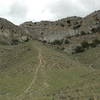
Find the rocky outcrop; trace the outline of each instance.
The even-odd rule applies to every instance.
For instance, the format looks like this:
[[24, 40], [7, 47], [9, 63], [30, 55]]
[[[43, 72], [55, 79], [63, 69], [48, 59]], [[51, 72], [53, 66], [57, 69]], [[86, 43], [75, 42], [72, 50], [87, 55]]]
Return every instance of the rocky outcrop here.
[[23, 27], [28, 33], [29, 31], [29, 33], [33, 39], [37, 39], [42, 41], [53, 42], [55, 40], [60, 40], [67, 36], [73, 36], [80, 33], [79, 32], [79, 31], [75, 29], [78, 28], [79, 28], [81, 23], [82, 18], [78, 17], [70, 17], [70, 18], [59, 20], [54, 22], [44, 21], [35, 23], [31, 22], [26, 22], [20, 25], [20, 27]]
[[84, 35], [99, 33], [100, 33], [100, 11], [96, 11], [91, 14], [83, 18], [74, 16], [51, 22], [49, 21], [34, 22], [34, 24], [32, 21], [23, 23], [24, 24], [18, 25], [20, 26], [15, 25], [7, 20], [6, 19], [0, 18], [0, 43], [11, 44], [17, 44], [18, 42], [22, 42], [26, 41], [30, 39], [34, 39], [44, 41], [48, 43], [51, 43], [56, 40], [61, 40], [66, 38], [79, 36]]
[[5, 44], [17, 44], [19, 42], [23, 42], [27, 40], [26, 38], [28, 38], [26, 32], [20, 27], [15, 25], [7, 20], [3, 18], [0, 18], [0, 43]]
[[79, 35], [92, 34], [93, 32], [93, 34], [97, 32], [100, 32], [100, 11], [97, 11], [83, 18], [74, 16], [72, 17], [65, 18], [57, 21], [52, 22], [46, 21], [38, 22], [32, 23], [34, 22], [26, 22], [20, 25], [20, 27], [24, 28], [27, 32], [28, 33], [29, 33], [32, 38], [35, 39], [42, 40], [40, 41], [52, 42], [56, 40], [60, 40], [66, 37], [71, 37]]

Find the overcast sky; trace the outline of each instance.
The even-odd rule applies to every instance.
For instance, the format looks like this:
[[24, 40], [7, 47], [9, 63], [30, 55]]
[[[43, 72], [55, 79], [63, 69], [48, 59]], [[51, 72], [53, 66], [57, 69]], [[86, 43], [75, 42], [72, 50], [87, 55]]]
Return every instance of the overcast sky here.
[[69, 16], [84, 16], [96, 10], [99, 10], [100, 8], [100, 0], [0, 0], [0, 17], [6, 18], [16, 24], [19, 24], [25, 21], [30, 21], [30, 20], [34, 21], [49, 20], [55, 20]]

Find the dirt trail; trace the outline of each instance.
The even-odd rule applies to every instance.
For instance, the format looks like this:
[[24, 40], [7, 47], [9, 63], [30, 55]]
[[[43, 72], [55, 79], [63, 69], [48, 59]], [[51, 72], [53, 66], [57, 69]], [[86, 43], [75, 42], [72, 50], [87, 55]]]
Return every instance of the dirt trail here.
[[26, 93], [27, 94], [29, 92], [32, 87], [32, 85], [33, 87], [37, 79], [38, 73], [41, 67], [45, 67], [46, 62], [45, 61], [42, 56], [42, 54], [41, 49], [37, 48], [36, 48], [38, 51], [38, 56], [39, 64], [38, 64], [35, 72], [34, 73], [33, 79], [32, 80], [28, 87], [25, 89], [21, 95], [17, 96], [17, 100], [23, 100]]
[[28, 92], [35, 83], [37, 78], [37, 75], [42, 64], [42, 56], [40, 51], [39, 49], [39, 53], [38, 57], [39, 61], [39, 65], [38, 65], [34, 74], [34, 76], [31, 83], [28, 88], [24, 91], [24, 93], [28, 93]]

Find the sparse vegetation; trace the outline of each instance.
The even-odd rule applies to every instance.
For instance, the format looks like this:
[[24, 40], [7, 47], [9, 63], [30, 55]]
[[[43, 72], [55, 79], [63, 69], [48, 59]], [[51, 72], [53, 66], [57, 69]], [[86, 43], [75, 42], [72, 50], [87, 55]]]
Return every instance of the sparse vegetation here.
[[65, 39], [64, 42], [64, 44], [69, 44], [70, 43], [68, 39]]
[[77, 24], [73, 26], [73, 29], [77, 29], [82, 25], [79, 24]]
[[11, 45], [18, 45], [19, 41], [15, 39], [13, 39]]
[[83, 31], [81, 31], [80, 34], [82, 35], [86, 35], [87, 33]]
[[[92, 19], [91, 15], [85, 18], [75, 17], [66, 18], [55, 22], [44, 21], [42, 22], [37, 22], [33, 24], [33, 22], [28, 22], [24, 23], [21, 27], [15, 25], [9, 22], [2, 19], [1, 17], [0, 22], [0, 23], [4, 22], [5, 23], [1, 24], [0, 45], [0, 100], [96, 100], [100, 100], [100, 45], [100, 28], [98, 31], [96, 26], [94, 24], [95, 23], [99, 25], [99, 16], [97, 22], [94, 22], [93, 17]], [[92, 27], [97, 29], [92, 31], [95, 33], [91, 33], [91, 29]], [[9, 43], [6, 46], [5, 43]], [[31, 40], [31, 39], [35, 39], [36, 40]], [[92, 14], [95, 15], [97, 14]], [[3, 27], [1, 26], [4, 25]], [[57, 38], [56, 36], [57, 33]], [[68, 33], [68, 38], [67, 36]], [[54, 38], [52, 37], [55, 36]], [[40, 40], [37, 39], [39, 38]], [[62, 40], [57, 40], [60, 39]], [[65, 51], [67, 52], [62, 52]], [[92, 25], [93, 22], [93, 26]]]
[[70, 20], [67, 20], [67, 23], [70, 24], [71, 23]]
[[61, 27], [64, 27], [65, 25], [61, 23], [61, 25], [60, 23]]
[[56, 40], [51, 43], [51, 44], [55, 45], [59, 45], [63, 44], [63, 40]]
[[75, 51], [72, 53], [79, 53], [84, 51], [84, 48], [81, 46], [76, 46], [73, 50]]
[[55, 40], [49, 44], [56, 45], [60, 45], [65, 44], [69, 44], [69, 40], [67, 39], [63, 39], [59, 40]]
[[41, 41], [44, 43], [47, 43], [46, 40]]
[[92, 42], [97, 45], [100, 44], [100, 40], [96, 38], [96, 40], [95, 38]]
[[100, 44], [100, 40], [99, 39], [95, 39], [91, 41], [93, 42], [90, 43], [90, 47], [95, 47]]
[[82, 41], [81, 44], [82, 47], [85, 48], [89, 48], [89, 43], [86, 41]]
[[[0, 62], [1, 67], [0, 68], [0, 89], [3, 91], [0, 91], [1, 96], [0, 97], [1, 100], [16, 100], [16, 94], [17, 96], [21, 95], [19, 98], [22, 100], [22, 97], [25, 100], [34, 100], [35, 97], [36, 99], [37, 100], [47, 100], [51, 99], [51, 97], [55, 99], [56, 100], [59, 98], [64, 99], [68, 98], [70, 100], [76, 98], [76, 97], [79, 98], [84, 95], [85, 96], [81, 99], [87, 98], [85, 97], [92, 95], [91, 90], [91, 86], [94, 85], [94, 87], [96, 84], [97, 86], [97, 88], [94, 88], [95, 91], [99, 93], [99, 86], [98, 84], [100, 83], [98, 75], [99, 74], [99, 70], [97, 73], [96, 69], [93, 75], [92, 73], [92, 69], [88, 67], [86, 67], [82, 64], [78, 62], [73, 58], [74, 56], [77, 57], [77, 55], [69, 56], [62, 53], [52, 48], [49, 48], [43, 45], [42, 43], [34, 41], [30, 41], [23, 44], [12, 46], [1, 46], [0, 44], [0, 51], [3, 51], [3, 53], [0, 53], [0, 55], [1, 59], [5, 59], [5, 62]], [[41, 63], [40, 68], [40, 70], [39, 68], [35, 77], [36, 82], [32, 83], [32, 85], [30, 85], [32, 81], [33, 80], [34, 80], [35, 71], [39, 64], [39, 59], [41, 58], [42, 65]], [[77, 51], [81, 51], [82, 49], [83, 48], [77, 47]], [[25, 93], [22, 91], [30, 87]], [[40, 58], [38, 58], [38, 53], [42, 53], [41, 54]], [[95, 83], [92, 77], [94, 77], [96, 81], [97, 82], [95, 85]], [[90, 57], [88, 57], [87, 55], [88, 59], [94, 59], [92, 58], [96, 56]], [[12, 94], [6, 96], [7, 92], [8, 93]], [[83, 53], [79, 53], [79, 55], [84, 55]], [[78, 95], [79, 91], [82, 94]], [[82, 57], [79, 61], [81, 62]], [[7, 67], [2, 67], [3, 65]], [[56, 94], [52, 96], [52, 94]], [[84, 58], [86, 56], [85, 54]], [[9, 77], [6, 76], [10, 75], [9, 76]], [[78, 90], [78, 91], [75, 90], [79, 89]], [[37, 92], [36, 93], [36, 94], [33, 93]], [[68, 95], [65, 94], [68, 93]], [[39, 47], [39, 52], [38, 50]], [[89, 62], [90, 64], [90, 61], [88, 61]], [[15, 53], [16, 51], [16, 55]], [[88, 81], [88, 85], [87, 83]], [[6, 85], [6, 89], [5, 87]], [[73, 97], [72, 95], [73, 93]]]

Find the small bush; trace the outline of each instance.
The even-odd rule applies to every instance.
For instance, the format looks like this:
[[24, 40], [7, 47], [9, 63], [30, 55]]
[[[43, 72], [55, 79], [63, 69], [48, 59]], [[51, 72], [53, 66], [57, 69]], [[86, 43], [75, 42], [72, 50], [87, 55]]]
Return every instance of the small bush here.
[[93, 33], [97, 32], [98, 31], [94, 28], [92, 28], [91, 31]]
[[3, 26], [1, 26], [1, 31], [3, 28]]
[[89, 100], [94, 100], [94, 97], [90, 97]]
[[89, 43], [87, 41], [83, 41], [82, 40], [81, 45], [83, 48], [88, 48], [89, 47]]
[[70, 41], [66, 39], [64, 42], [64, 44], [68, 44], [69, 42]]
[[92, 43], [90, 43], [91, 48], [92, 47], [96, 47], [99, 43], [100, 45], [100, 40], [96, 39], [92, 40]]
[[15, 39], [13, 39], [11, 45], [17, 45], [19, 41]]
[[73, 26], [73, 29], [76, 29], [80, 27], [80, 26], [81, 25], [77, 24]]
[[60, 50], [64, 50], [66, 48], [62, 47], [61, 46]]
[[95, 46], [96, 48], [96, 44], [94, 43], [90, 43], [90, 47], [94, 48]]
[[70, 24], [71, 23], [70, 20], [67, 20], [67, 23]]
[[86, 32], [82, 31], [79, 33], [82, 35], [86, 35]]
[[100, 40], [96, 39], [95, 38], [92, 42], [97, 45], [100, 44]]
[[56, 40], [51, 43], [51, 44], [55, 45], [59, 45], [63, 44], [63, 40]]
[[43, 31], [42, 33], [41, 31], [41, 35], [44, 35]]
[[29, 24], [29, 26], [32, 26], [32, 24]]
[[63, 27], [66, 26], [64, 24], [60, 24], [62, 28]]
[[45, 40], [41, 41], [44, 43], [47, 43], [47, 41]]
[[76, 46], [75, 50], [74, 48], [75, 52], [75, 53], [79, 53], [84, 51], [84, 48], [80, 46]]

